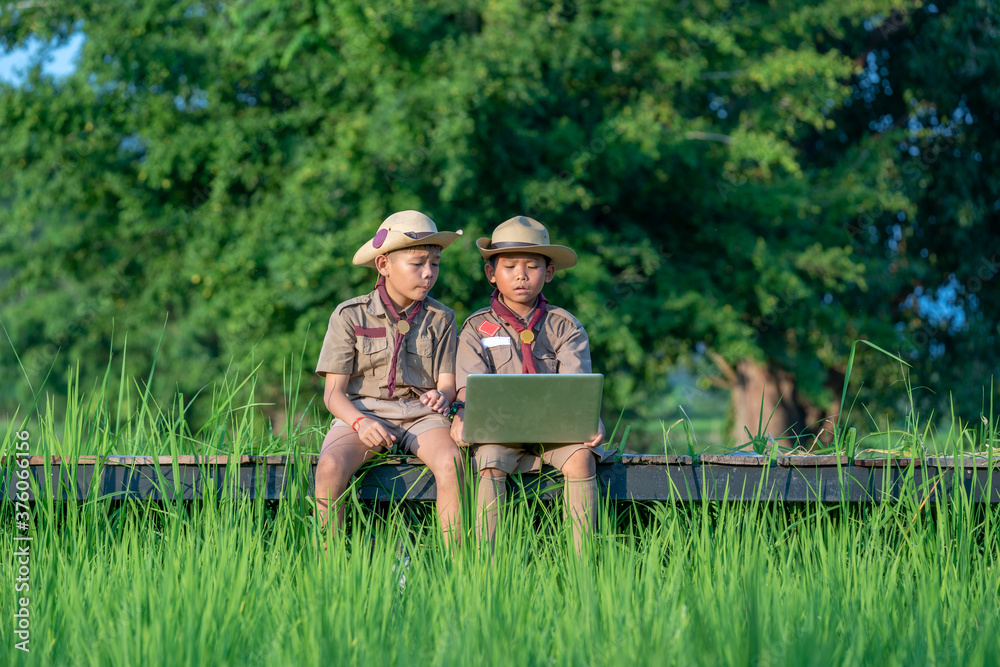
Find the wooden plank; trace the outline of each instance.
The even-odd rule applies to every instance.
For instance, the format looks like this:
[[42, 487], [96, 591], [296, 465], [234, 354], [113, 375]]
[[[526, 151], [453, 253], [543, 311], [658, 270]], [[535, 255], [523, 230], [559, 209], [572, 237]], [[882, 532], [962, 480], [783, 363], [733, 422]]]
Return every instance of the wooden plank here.
[[785, 455], [777, 457], [777, 465], [785, 467], [803, 467], [826, 466], [845, 466], [850, 465], [850, 458], [846, 456], [828, 455]]
[[637, 455], [623, 454], [621, 462], [626, 465], [691, 465], [694, 457], [686, 455]]
[[[892, 501], [910, 493], [934, 503], [948, 501], [960, 492], [976, 502], [1000, 503], [1000, 477], [987, 467], [942, 467], [831, 465], [756, 466], [682, 462], [667, 463], [631, 458], [630, 462], [598, 464], [599, 485], [612, 500], [634, 500], [646, 502], [731, 501], [858, 503]], [[106, 465], [79, 462], [76, 466], [44, 463], [28, 467], [32, 483], [58, 499], [124, 499], [187, 500], [224, 496], [280, 500], [313, 492], [315, 457], [308, 456], [273, 465], [254, 457], [238, 464], [161, 465], [158, 457], [118, 457], [145, 463]], [[437, 485], [426, 467], [401, 460], [395, 464], [379, 464], [365, 468], [356, 485], [361, 498], [366, 501], [405, 500], [434, 500]], [[548, 500], [561, 496], [563, 480], [552, 470], [522, 476], [510, 487], [512, 493], [528, 493]], [[0, 470], [0, 498], [14, 499], [17, 493], [13, 468]]]
[[757, 454], [753, 452], [734, 452], [727, 454], [704, 454], [699, 456], [698, 460], [702, 463], [716, 464], [730, 466], [766, 466], [770, 465], [772, 460], [769, 456]]
[[855, 464], [864, 467], [908, 467], [910, 466], [917, 467], [921, 465], [921, 459], [917, 458], [903, 457], [878, 457], [880, 458], [870, 457], [859, 458], [855, 457]]
[[967, 467], [976, 468], [988, 468], [1000, 466], [1000, 457], [994, 458], [990, 461], [990, 457], [979, 455], [963, 455], [958, 457], [954, 456], [933, 456], [925, 458], [925, 465], [929, 467], [952, 468], [963, 468]]
[[155, 457], [144, 456], [122, 455], [109, 455], [104, 458], [104, 465], [118, 466], [152, 465]]

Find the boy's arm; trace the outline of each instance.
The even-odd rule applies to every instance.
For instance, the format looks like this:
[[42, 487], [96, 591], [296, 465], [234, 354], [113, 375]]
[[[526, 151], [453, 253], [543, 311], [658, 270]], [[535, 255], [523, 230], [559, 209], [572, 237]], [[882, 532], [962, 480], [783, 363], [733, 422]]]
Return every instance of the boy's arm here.
[[419, 400], [441, 414], [446, 414], [449, 407], [455, 398], [455, 373], [439, 373], [436, 389], [428, 391], [421, 395]]
[[[556, 353], [560, 373], [592, 373], [592, 367], [588, 336], [582, 325], [578, 325], [559, 346]], [[588, 447], [595, 447], [601, 444], [606, 433], [603, 421], [599, 419], [598, 432], [591, 440], [585, 443]]]
[[345, 315], [341, 306], [331, 314], [315, 372], [322, 377], [330, 373], [350, 375], [355, 368], [356, 340], [353, 323]]
[[436, 349], [436, 357], [434, 366], [437, 372], [436, 388], [426, 392], [420, 396], [420, 401], [440, 413], [445, 414], [450, 405], [455, 399], [455, 361], [457, 338], [457, 328], [454, 313], [449, 310], [447, 324]]
[[592, 367], [588, 336], [582, 326], [578, 325], [567, 333], [566, 337], [560, 341], [555, 351], [558, 363], [559, 373], [592, 373]]
[[455, 361], [456, 388], [459, 392], [459, 400], [464, 400], [464, 390], [467, 383], [467, 377], [471, 374], [485, 374], [491, 372], [481, 340], [473, 327], [467, 323], [463, 327], [458, 339]]
[[[452, 421], [451, 432], [452, 439], [461, 447], [466, 447], [470, 444], [464, 441], [464, 407], [459, 407], [455, 414]], [[457, 401], [464, 403], [466, 391], [465, 387], [457, 391]]]
[[[482, 345], [473, 328], [466, 323], [459, 337], [456, 359], [456, 375], [457, 401], [465, 402], [467, 378], [470, 374], [490, 373], [490, 368], [485, 359]], [[464, 408], [459, 408], [453, 418], [451, 430], [452, 439], [460, 446], [466, 446], [470, 444], [464, 441]]]
[[455, 400], [457, 392], [456, 391], [456, 378], [454, 373], [441, 373], [438, 379], [437, 390], [440, 392], [446, 397], [447, 404], [449, 404]]
[[381, 422], [362, 413], [347, 397], [346, 390], [350, 375], [327, 373], [325, 379], [324, 402], [329, 410], [335, 417], [353, 425], [357, 424], [357, 433], [362, 443], [369, 447], [385, 446], [389, 447], [395, 439], [385, 428]]

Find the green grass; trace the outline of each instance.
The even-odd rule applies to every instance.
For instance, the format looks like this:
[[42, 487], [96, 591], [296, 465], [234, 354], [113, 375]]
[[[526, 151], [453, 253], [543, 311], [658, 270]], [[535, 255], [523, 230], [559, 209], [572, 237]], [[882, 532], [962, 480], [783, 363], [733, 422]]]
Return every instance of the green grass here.
[[[397, 505], [386, 514], [352, 499], [346, 536], [324, 553], [316, 547], [318, 534], [301, 478], [287, 502], [242, 500], [189, 503], [113, 502], [98, 498], [66, 504], [45, 497], [32, 508], [30, 655], [14, 650], [15, 567], [0, 567], [0, 664], [76, 665], [171, 665], [470, 664], [536, 665], [645, 664], [988, 664], [1000, 654], [1000, 532], [997, 508], [969, 503], [960, 488], [950, 504], [933, 505], [913, 490], [898, 502], [869, 506], [694, 503], [604, 505], [598, 534], [579, 558], [573, 552], [559, 506], [526, 499], [511, 505], [492, 559], [466, 533], [464, 549], [452, 557], [444, 548], [428, 505]], [[27, 425], [33, 454], [50, 454], [315, 453], [323, 428], [315, 407], [288, 405], [289, 422], [280, 436], [260, 417], [254, 375], [229, 376], [197, 398], [210, 403], [206, 423], [193, 429], [185, 418], [192, 398], [159, 406], [141, 383], [121, 381], [113, 391], [110, 373], [91, 390], [81, 392], [73, 381], [64, 413], [44, 399], [6, 431], [1, 450], [10, 453], [15, 431]], [[912, 414], [903, 424], [876, 425], [868, 432], [840, 429], [836, 446], [853, 451], [871, 444], [896, 452], [919, 451], [930, 428]], [[952, 452], [984, 451], [999, 444], [1000, 420], [987, 403], [980, 424], [956, 419], [938, 435]], [[15, 506], [0, 502], [0, 550], [10, 555], [16, 547]], [[691, 421], [672, 426], [670, 442], [683, 450], [696, 432]], [[293, 367], [285, 381], [291, 396], [302, 371]]]
[[[916, 512], [906, 502], [863, 509], [712, 504], [619, 507], [620, 516], [605, 508], [601, 532], [582, 559], [574, 556], [557, 511], [530, 503], [516, 505], [502, 529], [495, 559], [468, 545], [454, 558], [448, 555], [429, 519], [353, 511], [348, 539], [324, 556], [314, 545], [314, 526], [303, 503], [225, 502], [179, 506], [95, 501], [79, 505], [38, 505], [31, 578], [32, 653], [15, 652], [10, 621], [0, 624], [0, 645], [13, 664], [100, 665], [467, 664], [472, 661], [508, 665], [575, 664], [986, 664], [1000, 652], [1000, 578], [996, 511], [961, 502]], [[13, 568], [0, 573], [0, 617], [13, 618]], [[13, 552], [11, 513], [3, 506], [3, 553]], [[400, 544], [410, 554], [409, 570], [401, 571]]]
[[[283, 379], [285, 424], [271, 424], [262, 411], [267, 405], [259, 397], [257, 368], [250, 361], [250, 369], [231, 369], [219, 381], [208, 384], [193, 396], [175, 395], [169, 404], [160, 404], [150, 392], [156, 365], [142, 381], [124, 377], [124, 358], [117, 374], [110, 361], [104, 376], [82, 391], [77, 373], [68, 370], [68, 395], [58, 400], [40, 388], [32, 405], [0, 422], [0, 456], [9, 453], [13, 434], [26, 427], [41, 437], [34, 437], [32, 453], [74, 457], [84, 455], [267, 454], [316, 453], [329, 422], [329, 415], [317, 396], [303, 404], [298, 401], [306, 373], [303, 353], [290, 361]], [[993, 406], [999, 387], [985, 387], [979, 421], [964, 422], [953, 405], [949, 415], [918, 415], [912, 408], [912, 389], [904, 364], [900, 362], [903, 391], [900, 398], [911, 405], [899, 423], [888, 424], [886, 416], [870, 414], [866, 407], [849, 400], [848, 389], [856, 346], [861, 342], [886, 355], [885, 351], [865, 341], [855, 341], [852, 351], [832, 444], [825, 446], [805, 441], [796, 443], [778, 434], [776, 445], [785, 452], [797, 445], [814, 453], [903, 457], [971, 453], [1000, 456], [1000, 410]], [[695, 395], [686, 407], [678, 404], [665, 420], [624, 422], [620, 418], [605, 420], [611, 434], [606, 442], [624, 452], [701, 454], [723, 453], [751, 445], [759, 452], [774, 446], [764, 435], [769, 416], [762, 412], [757, 433], [747, 433], [747, 442], [728, 441], [720, 394], [704, 392]]]

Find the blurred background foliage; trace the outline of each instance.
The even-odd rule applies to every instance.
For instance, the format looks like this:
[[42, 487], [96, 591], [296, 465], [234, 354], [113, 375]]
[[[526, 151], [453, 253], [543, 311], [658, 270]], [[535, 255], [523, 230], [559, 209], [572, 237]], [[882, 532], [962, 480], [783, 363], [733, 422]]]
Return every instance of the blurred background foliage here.
[[[993, 2], [823, 1], [544, 2], [497, 0], [473, 7], [450, 1], [205, 3], [152, 0], [132, 4], [25, 0], [0, 3], [0, 46], [9, 51], [37, 40], [51, 50], [82, 34], [85, 38], [72, 73], [57, 78], [42, 71], [43, 52], [22, 81], [0, 84], [0, 320], [10, 340], [0, 348], [0, 415], [30, 404], [51, 367], [47, 388], [60, 396], [68, 366], [96, 382], [127, 345], [127, 374], [144, 377], [157, 353], [155, 395], [190, 395], [233, 369], [259, 366], [257, 391], [280, 417], [290, 363], [304, 355], [307, 372], [317, 356], [329, 314], [338, 302], [371, 289], [372, 273], [350, 266], [354, 252], [393, 211], [415, 207], [465, 237], [445, 253], [436, 295], [463, 318], [486, 302], [489, 291], [473, 241], [513, 214], [528, 214], [549, 226], [554, 241], [577, 248], [581, 264], [557, 275], [546, 295], [578, 315], [591, 336], [596, 369], [608, 375], [605, 420], [635, 423], [632, 449], [663, 441], [659, 423], [684, 404], [726, 420], [718, 441], [745, 441], [744, 426], [755, 432], [762, 396], [773, 434], [818, 433], [839, 404], [851, 341], [866, 337], [910, 362], [915, 407], [926, 417], [954, 405], [968, 420], [979, 417], [998, 367], [1000, 295], [1000, 83], [997, 9]], [[867, 351], [858, 358], [852, 384], [874, 415], [900, 410], [907, 399], [898, 362]], [[299, 391], [314, 396], [320, 383], [309, 379]]]

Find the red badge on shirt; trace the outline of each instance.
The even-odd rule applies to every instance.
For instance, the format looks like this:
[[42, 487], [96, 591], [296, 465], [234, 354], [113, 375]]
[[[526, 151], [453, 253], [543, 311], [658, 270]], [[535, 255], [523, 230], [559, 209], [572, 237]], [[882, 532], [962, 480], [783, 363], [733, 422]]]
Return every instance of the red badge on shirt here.
[[491, 337], [496, 335], [500, 331], [501, 327], [494, 323], [485, 320], [478, 326], [477, 330], [487, 336]]

